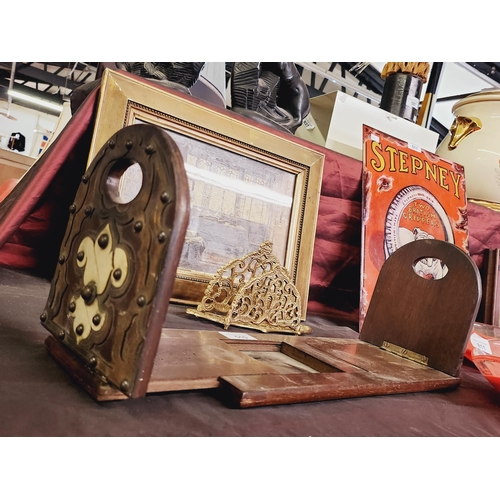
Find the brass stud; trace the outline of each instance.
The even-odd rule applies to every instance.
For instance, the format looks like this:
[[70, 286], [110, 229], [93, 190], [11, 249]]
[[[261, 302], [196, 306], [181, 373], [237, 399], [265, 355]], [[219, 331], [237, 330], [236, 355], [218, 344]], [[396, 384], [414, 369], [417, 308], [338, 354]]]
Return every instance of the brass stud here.
[[81, 295], [87, 305], [90, 305], [95, 299], [97, 294], [96, 287], [94, 282], [90, 282], [89, 284], [85, 286], [81, 292]]
[[142, 295], [137, 298], [137, 304], [141, 307], [143, 307], [146, 303], [146, 298]]
[[70, 312], [74, 312], [76, 309], [76, 304], [75, 302], [71, 302], [68, 307], [68, 308]]
[[99, 325], [99, 324], [101, 320], [101, 318], [99, 314], [97, 314], [93, 316], [92, 321], [95, 326]]
[[64, 255], [60, 255], [58, 259], [58, 261], [60, 264], [64, 264], [65, 260], [66, 262], [66, 257]]
[[86, 301], [90, 299], [92, 294], [92, 290], [90, 286], [85, 286], [82, 292], [81, 293], [82, 298]]
[[116, 142], [114, 138], [113, 138], [108, 141], [108, 145], [111, 149], [115, 149], [114, 148], [116, 144]]
[[162, 192], [160, 198], [163, 203], [165, 203], [169, 201], [169, 196], [167, 192]]
[[64, 341], [65, 336], [65, 332], [61, 330], [62, 331], [58, 331], [56, 335], [58, 339], [62, 341], [63, 339]]
[[106, 234], [102, 234], [98, 239], [98, 243], [100, 247], [101, 248], [103, 249], [107, 247], [109, 240], [109, 236]]
[[167, 237], [166, 233], [163, 231], [161, 231], [158, 235], [158, 241], [161, 243], [165, 242]]
[[76, 211], [76, 206], [77, 205], [73, 204], [69, 206], [69, 212], [71, 213], [75, 213]]
[[45, 322], [47, 319], [47, 314], [48, 313], [44, 312], [40, 315], [40, 318], [41, 322]]
[[123, 392], [128, 392], [130, 387], [129, 382], [127, 380], [123, 380], [120, 386], [120, 387]]
[[97, 358], [94, 356], [93, 356], [89, 359], [89, 363], [90, 367], [94, 368], [97, 364]]
[[81, 335], [84, 333], [84, 326], [81, 324], [77, 326], [75, 330], [76, 334], [80, 336]]
[[126, 142], [126, 147], [129, 151], [133, 146], [133, 142], [130, 140]]
[[93, 210], [92, 206], [87, 206], [84, 211], [84, 213], [88, 216], [92, 214]]
[[135, 223], [134, 228], [135, 232], [140, 232], [143, 228], [143, 223], [140, 221], [139, 221]]
[[78, 261], [82, 262], [85, 256], [84, 252], [83, 251], [79, 251], [81, 252], [78, 252], [76, 257]]
[[85, 174], [84, 174], [81, 179], [81, 182], [85, 184], [88, 183], [89, 179], [89, 175]]
[[148, 155], [149, 153], [149, 155], [155, 152], [155, 149], [154, 148], [150, 143], [146, 148], [145, 150]]
[[122, 276], [122, 272], [121, 269], [115, 269], [113, 273], [113, 278], [118, 281], [121, 277]]

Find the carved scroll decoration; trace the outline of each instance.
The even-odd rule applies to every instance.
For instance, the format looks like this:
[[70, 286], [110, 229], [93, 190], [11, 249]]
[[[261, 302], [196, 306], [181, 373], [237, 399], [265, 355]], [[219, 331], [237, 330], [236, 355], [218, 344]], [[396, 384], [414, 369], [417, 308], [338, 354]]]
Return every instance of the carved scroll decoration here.
[[272, 253], [272, 242], [264, 241], [257, 251], [251, 252], [241, 258], [232, 260], [220, 268], [208, 285], [202, 300], [196, 309], [187, 309], [188, 314], [220, 323], [227, 329], [232, 325], [266, 332], [275, 332], [301, 334], [310, 332], [311, 328], [301, 324], [301, 297], [288, 272]]

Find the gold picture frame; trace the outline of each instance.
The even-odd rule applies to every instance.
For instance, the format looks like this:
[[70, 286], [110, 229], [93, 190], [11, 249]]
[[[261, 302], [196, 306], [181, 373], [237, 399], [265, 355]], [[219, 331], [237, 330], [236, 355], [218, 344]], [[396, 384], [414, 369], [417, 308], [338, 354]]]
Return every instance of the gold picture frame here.
[[[100, 149], [111, 136], [123, 127], [142, 122], [158, 125], [173, 137], [183, 153], [191, 189], [191, 223], [196, 224], [196, 230], [188, 230], [183, 258], [178, 268], [172, 300], [187, 304], [200, 303], [208, 283], [221, 265], [258, 248], [263, 241], [271, 239], [277, 256], [290, 274], [302, 298], [302, 315], [305, 320], [317, 218], [325, 155], [290, 138], [249, 123], [232, 112], [207, 105], [196, 99], [158, 86], [123, 72], [106, 69], [103, 75], [93, 136], [88, 160], [89, 164]], [[213, 235], [213, 248], [208, 251], [205, 239], [209, 233]], [[193, 248], [195, 257], [189, 258], [189, 251]], [[203, 264], [199, 256], [200, 250], [205, 257]]]

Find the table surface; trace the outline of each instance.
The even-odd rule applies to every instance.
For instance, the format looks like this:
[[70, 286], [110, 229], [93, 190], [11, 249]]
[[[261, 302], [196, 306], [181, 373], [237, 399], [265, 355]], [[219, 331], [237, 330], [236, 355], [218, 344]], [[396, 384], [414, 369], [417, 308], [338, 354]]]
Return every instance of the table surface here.
[[[154, 394], [140, 399], [99, 403], [90, 398], [46, 352], [43, 342], [48, 334], [38, 321], [49, 291], [48, 281], [16, 271], [0, 268], [0, 436], [500, 436], [500, 396], [471, 364], [464, 365], [461, 372], [462, 384], [457, 390], [446, 392], [407, 394], [234, 410], [226, 406], [209, 390]], [[187, 315], [183, 306], [171, 304], [164, 326], [177, 328], [219, 330], [219, 326]], [[309, 316], [307, 323], [313, 327], [313, 335], [332, 336], [332, 323], [325, 317]], [[334, 335], [348, 337], [357, 335], [351, 329], [336, 327]]]

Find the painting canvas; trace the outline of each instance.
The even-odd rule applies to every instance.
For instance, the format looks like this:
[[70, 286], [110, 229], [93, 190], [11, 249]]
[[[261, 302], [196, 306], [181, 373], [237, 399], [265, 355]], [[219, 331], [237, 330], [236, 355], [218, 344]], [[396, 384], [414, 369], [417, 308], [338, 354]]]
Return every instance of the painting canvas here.
[[[364, 125], [363, 130], [364, 153], [362, 186], [363, 190], [360, 319], [360, 330], [364, 320], [382, 264], [393, 252], [406, 243], [420, 239], [438, 239], [450, 242], [468, 252], [467, 206], [464, 171], [463, 167], [422, 149], [417, 145], [411, 144]], [[423, 259], [414, 265], [415, 272], [425, 278], [438, 279], [444, 276], [447, 270], [438, 259]]]
[[268, 240], [273, 242], [273, 252], [281, 262], [285, 261], [293, 197], [295, 186], [295, 174], [272, 167], [263, 163], [174, 132], [167, 132], [174, 138], [183, 156], [190, 186], [191, 214], [180, 267], [199, 272], [213, 274], [230, 259], [241, 257], [250, 252], [256, 250], [263, 241]]

